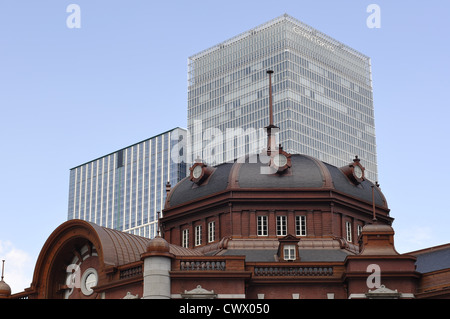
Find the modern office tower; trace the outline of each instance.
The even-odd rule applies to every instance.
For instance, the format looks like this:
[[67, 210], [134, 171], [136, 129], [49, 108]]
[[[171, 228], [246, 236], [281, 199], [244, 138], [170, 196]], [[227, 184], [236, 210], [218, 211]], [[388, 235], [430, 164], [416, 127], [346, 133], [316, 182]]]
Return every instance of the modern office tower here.
[[186, 129], [176, 128], [71, 169], [70, 174], [68, 219], [80, 219], [93, 222], [99, 225], [150, 238], [156, 235], [158, 214], [164, 207], [167, 181], [173, 186], [179, 181], [186, 176], [186, 164], [180, 160], [181, 142], [186, 136]]
[[190, 57], [188, 61], [188, 131], [192, 139], [192, 158], [199, 157], [212, 164], [230, 161], [248, 153], [258, 152], [265, 147], [266, 134], [263, 129], [269, 122], [269, 102], [267, 70], [272, 69], [274, 124], [279, 127], [278, 139], [286, 152], [309, 155], [336, 166], [344, 166], [357, 155], [365, 165], [365, 177], [373, 181], [377, 181], [377, 162], [370, 58], [288, 15], [284, 15]]

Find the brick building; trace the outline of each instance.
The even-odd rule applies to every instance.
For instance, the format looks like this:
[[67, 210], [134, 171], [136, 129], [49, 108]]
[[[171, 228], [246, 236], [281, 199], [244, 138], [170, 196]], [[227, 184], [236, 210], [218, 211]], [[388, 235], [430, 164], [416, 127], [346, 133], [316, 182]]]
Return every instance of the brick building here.
[[401, 255], [395, 250], [392, 220], [386, 200], [379, 187], [364, 178], [364, 168], [356, 157], [347, 167], [337, 168], [308, 156], [285, 154], [287, 158], [286, 164], [273, 174], [260, 174], [260, 169], [269, 165], [258, 158], [210, 167], [198, 162], [191, 169], [191, 174], [173, 187], [169, 187], [163, 216], [160, 220], [160, 235], [153, 240], [107, 228], [82, 220], [69, 220], [58, 227], [50, 236], [43, 247], [37, 262], [32, 283], [24, 292], [12, 295], [5, 290], [0, 291], [0, 296], [8, 298], [174, 298], [292, 299], [403, 298], [450, 298], [450, 244]]
[[212, 167], [198, 161], [190, 167], [190, 175], [173, 186], [168, 185], [163, 217], [159, 219], [158, 236], [151, 239], [103, 227], [90, 222], [74, 219], [61, 224], [50, 236], [44, 245], [38, 258], [31, 286], [21, 293], [11, 295], [9, 287], [2, 279], [0, 283], [0, 298], [28, 298], [107, 299], [130, 298], [159, 299], [205, 298], [266, 299], [353, 299], [380, 298], [450, 298], [450, 244], [401, 255], [395, 250], [393, 222], [386, 199], [378, 186], [365, 178], [365, 169], [358, 157], [343, 167], [336, 167], [309, 156], [288, 153], [275, 143], [271, 92], [270, 88], [270, 123], [267, 127], [267, 147], [258, 155], [248, 156]]

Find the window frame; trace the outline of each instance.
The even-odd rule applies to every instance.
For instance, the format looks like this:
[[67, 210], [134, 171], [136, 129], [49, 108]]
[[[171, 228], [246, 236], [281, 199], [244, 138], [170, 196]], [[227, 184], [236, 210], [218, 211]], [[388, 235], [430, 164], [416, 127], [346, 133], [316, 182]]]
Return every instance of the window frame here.
[[182, 247], [187, 248], [189, 248], [189, 228], [186, 228], [182, 230]]
[[352, 242], [352, 223], [350, 221], [346, 221], [345, 224], [346, 238], [347, 242]]
[[287, 216], [285, 215], [280, 215], [276, 216], [276, 228], [277, 236], [286, 236], [287, 234]]
[[194, 229], [195, 238], [194, 242], [195, 246], [199, 246], [202, 245], [202, 225], [196, 225]]
[[208, 223], [208, 243], [214, 242], [215, 240], [215, 221], [212, 221]]
[[296, 236], [300, 236], [302, 237], [307, 236], [306, 219], [306, 215], [297, 215], [296, 217], [295, 215], [296, 229]]
[[266, 215], [261, 215], [257, 216], [257, 236], [262, 236], [260, 237], [268, 236], [268, 216]]
[[296, 247], [296, 245], [291, 244], [287, 244], [283, 246], [283, 259], [286, 261], [292, 261], [296, 260], [297, 256]]

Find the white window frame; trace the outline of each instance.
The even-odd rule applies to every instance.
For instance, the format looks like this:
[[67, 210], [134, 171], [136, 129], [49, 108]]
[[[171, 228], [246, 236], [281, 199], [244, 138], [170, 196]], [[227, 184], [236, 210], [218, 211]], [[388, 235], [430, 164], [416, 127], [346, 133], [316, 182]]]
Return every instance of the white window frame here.
[[304, 215], [297, 215], [296, 218], [296, 235], [299, 236], [306, 236], [306, 216]]
[[358, 237], [361, 235], [363, 226], [361, 225], [357, 225], [357, 233]]
[[259, 215], [261, 216], [257, 216], [257, 235], [260, 236], [268, 236], [268, 219], [267, 215]]
[[280, 216], [276, 216], [277, 228], [277, 236], [286, 236], [287, 234], [287, 216], [283, 215], [278, 215]]
[[187, 228], [182, 231], [182, 247], [187, 248], [189, 248], [189, 229]]
[[283, 249], [284, 260], [288, 261], [291, 260], [295, 260], [296, 258], [296, 245], [285, 245], [284, 244]]
[[352, 223], [348, 221], [345, 222], [346, 230], [346, 239], [348, 242], [352, 242]]
[[213, 221], [208, 223], [208, 241], [209, 243], [215, 241], [215, 221]]
[[197, 225], [196, 227], [195, 225], [195, 246], [198, 246], [202, 244], [202, 227], [201, 225]]

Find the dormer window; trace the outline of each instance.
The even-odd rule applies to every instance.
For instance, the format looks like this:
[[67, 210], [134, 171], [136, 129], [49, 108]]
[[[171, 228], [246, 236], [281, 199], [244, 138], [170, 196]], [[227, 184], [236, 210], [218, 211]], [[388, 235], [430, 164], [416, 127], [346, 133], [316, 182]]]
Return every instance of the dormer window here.
[[294, 236], [289, 234], [289, 235], [279, 239], [279, 245], [277, 254], [279, 262], [280, 261], [300, 261], [300, 259], [298, 253], [298, 243], [300, 239]]
[[365, 180], [365, 176], [364, 171], [365, 173], [365, 168], [361, 165], [360, 160], [357, 155], [355, 158], [352, 163], [346, 166], [340, 168], [341, 170], [349, 179], [351, 181], [356, 185], [358, 185], [364, 181]]
[[211, 175], [214, 171], [214, 168], [210, 167], [209, 167], [198, 159], [197, 158], [196, 163], [195, 163], [189, 168], [190, 172], [190, 180], [195, 183], [195, 184], [200, 185], [206, 181]]
[[283, 254], [283, 259], [287, 261], [291, 261], [296, 260], [296, 245], [284, 245]]

